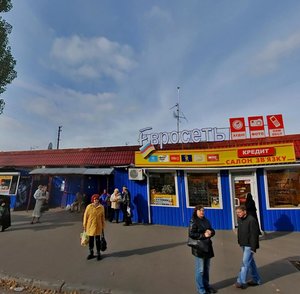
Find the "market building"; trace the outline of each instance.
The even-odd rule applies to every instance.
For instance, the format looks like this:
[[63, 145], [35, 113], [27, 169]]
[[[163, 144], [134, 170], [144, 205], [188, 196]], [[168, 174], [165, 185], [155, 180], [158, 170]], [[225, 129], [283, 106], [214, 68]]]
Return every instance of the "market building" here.
[[116, 186], [121, 189], [125, 184], [131, 193], [133, 217], [133, 222], [178, 226], [188, 226], [195, 205], [202, 204], [206, 210], [206, 214], [216, 229], [230, 230], [236, 227], [235, 207], [245, 202], [246, 193], [251, 193], [256, 204], [260, 225], [263, 231], [300, 231], [300, 135], [282, 135], [240, 138], [240, 133], [235, 139], [219, 141], [205, 141], [191, 142], [191, 135], [196, 140], [199, 136], [199, 131], [181, 131], [181, 142], [178, 144], [179, 132], [151, 134], [152, 141], [146, 141], [140, 146], [124, 146], [116, 147], [2, 152], [0, 153], [1, 181], [0, 194], [10, 196], [12, 209], [29, 209], [33, 206], [32, 195], [38, 184], [46, 184], [50, 193], [50, 205], [64, 207], [73, 201], [76, 193], [80, 191], [86, 193], [88, 198], [95, 193], [100, 193], [106, 188], [110, 194]]

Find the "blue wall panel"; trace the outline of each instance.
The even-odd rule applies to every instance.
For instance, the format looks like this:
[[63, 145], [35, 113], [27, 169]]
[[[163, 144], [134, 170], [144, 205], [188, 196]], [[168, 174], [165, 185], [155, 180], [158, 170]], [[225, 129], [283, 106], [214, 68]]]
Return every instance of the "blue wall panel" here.
[[267, 231], [300, 231], [300, 209], [267, 209], [267, 204], [266, 193], [264, 183], [264, 173], [262, 168], [257, 171], [257, 178], [259, 198], [259, 203], [261, 210], [260, 209], [261, 224], [262, 230]]

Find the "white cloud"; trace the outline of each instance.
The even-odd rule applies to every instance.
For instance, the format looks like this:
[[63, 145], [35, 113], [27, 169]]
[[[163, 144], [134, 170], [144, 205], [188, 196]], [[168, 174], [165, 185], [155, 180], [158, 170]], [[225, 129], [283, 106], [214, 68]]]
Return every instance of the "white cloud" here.
[[134, 58], [134, 53], [130, 46], [126, 45], [122, 45], [116, 42], [113, 42], [104, 37], [89, 38], [81, 37], [77, 35], [73, 35], [72, 37], [66, 38], [56, 38], [53, 43], [50, 55], [53, 61], [52, 68], [55, 70], [68, 77], [76, 80], [83, 79], [98, 79], [102, 77], [107, 77], [117, 81], [119, 81], [137, 66], [137, 64]]
[[279, 67], [281, 61], [285, 58], [289, 56], [300, 49], [300, 33], [296, 33], [284, 39], [278, 40], [273, 41], [266, 46], [255, 58], [255, 73], [264, 73], [271, 72], [275, 70]]

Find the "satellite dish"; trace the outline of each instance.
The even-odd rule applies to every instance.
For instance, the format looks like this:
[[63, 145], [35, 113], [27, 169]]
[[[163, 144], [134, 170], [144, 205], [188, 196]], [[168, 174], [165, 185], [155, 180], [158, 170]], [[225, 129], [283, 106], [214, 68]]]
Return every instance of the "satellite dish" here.
[[53, 145], [51, 141], [48, 146], [48, 150], [52, 150], [53, 149]]

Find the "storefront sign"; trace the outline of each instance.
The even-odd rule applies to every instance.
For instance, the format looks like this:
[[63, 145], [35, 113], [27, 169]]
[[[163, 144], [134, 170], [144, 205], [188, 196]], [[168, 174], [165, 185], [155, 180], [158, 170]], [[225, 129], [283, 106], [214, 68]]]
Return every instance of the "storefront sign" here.
[[275, 148], [273, 147], [261, 148], [251, 148], [239, 149], [238, 152], [238, 156], [239, 158], [252, 157], [272, 156], [275, 155]]
[[245, 119], [242, 117], [238, 117], [240, 118], [231, 118], [229, 119], [230, 123], [230, 125], [231, 139], [235, 140], [240, 139], [246, 139], [246, 130]]
[[244, 148], [246, 147], [236, 148], [210, 149], [198, 150], [177, 150], [155, 151], [146, 160], [139, 151], [135, 152], [135, 163], [136, 167], [219, 167], [248, 165], [263, 165], [268, 164], [289, 163], [296, 162], [294, 146], [291, 142], [287, 144], [282, 144], [258, 146], [251, 146], [251, 148]]
[[196, 143], [204, 141], [224, 141], [228, 137], [221, 129], [215, 128], [207, 128], [188, 130], [183, 130], [179, 132], [175, 131], [168, 132], [152, 133], [146, 133], [152, 129], [152, 127], [149, 127], [139, 130], [139, 142], [142, 148], [146, 148], [146, 144], [159, 145], [162, 150], [164, 144], [190, 143]]
[[278, 114], [274, 115], [268, 115], [267, 118], [267, 123], [269, 131], [269, 136], [272, 137], [280, 136], [284, 136], [284, 128], [283, 119], [281, 114]]
[[250, 136], [250, 138], [263, 138], [265, 137], [265, 133], [263, 116], [250, 116], [252, 117], [248, 117], [248, 121]]

